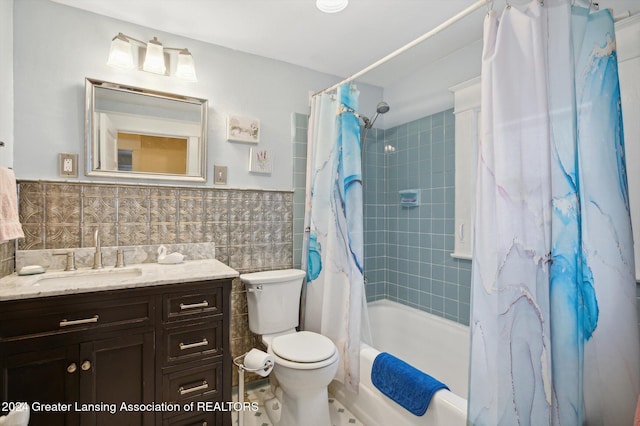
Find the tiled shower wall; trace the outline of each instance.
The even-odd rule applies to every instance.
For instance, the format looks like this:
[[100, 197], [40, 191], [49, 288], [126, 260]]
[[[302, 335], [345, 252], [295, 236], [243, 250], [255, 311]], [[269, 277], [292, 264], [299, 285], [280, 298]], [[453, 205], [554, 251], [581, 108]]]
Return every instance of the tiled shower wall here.
[[[289, 191], [233, 190], [223, 189], [145, 185], [50, 182], [44, 181], [19, 181], [19, 212], [26, 239], [19, 239], [18, 250], [94, 247], [94, 231], [99, 228], [102, 246], [214, 242], [216, 246], [216, 258], [241, 273], [292, 267], [293, 239], [293, 193]], [[237, 279], [233, 282], [231, 321], [232, 353], [234, 357], [261, 345], [259, 339], [249, 331], [246, 296], [242, 283]], [[13, 243], [0, 245], [0, 257], [9, 257], [13, 268]], [[234, 383], [238, 382], [234, 368]]]
[[294, 267], [301, 268], [302, 248], [304, 233], [305, 194], [306, 192], [306, 170], [308, 118], [307, 114], [292, 113], [292, 145], [293, 167], [294, 205], [294, 217], [293, 221], [294, 225], [294, 260], [293, 258]]
[[[449, 110], [386, 130], [370, 128], [365, 135], [363, 176], [364, 180], [364, 227], [366, 294], [369, 301], [387, 298], [465, 324], [469, 324], [471, 261], [452, 259], [449, 254], [453, 251], [454, 225], [454, 120], [453, 110]], [[295, 213], [294, 226], [295, 252], [300, 253], [303, 229], [304, 202], [307, 129], [307, 115], [293, 114]], [[408, 208], [399, 206], [399, 189], [417, 189], [422, 197], [418, 207]], [[295, 256], [294, 263], [299, 266], [299, 259]], [[393, 147], [389, 153], [384, 147]]]
[[[365, 262], [369, 283], [366, 291], [369, 299], [387, 298], [465, 324], [469, 324], [470, 299], [471, 261], [451, 258], [454, 247], [454, 183], [455, 179], [454, 122], [453, 110], [448, 110], [385, 130], [383, 138], [374, 139], [365, 150], [364, 184], [365, 188], [365, 250], [369, 252]], [[400, 190], [416, 190], [420, 197], [417, 207], [400, 206]]]

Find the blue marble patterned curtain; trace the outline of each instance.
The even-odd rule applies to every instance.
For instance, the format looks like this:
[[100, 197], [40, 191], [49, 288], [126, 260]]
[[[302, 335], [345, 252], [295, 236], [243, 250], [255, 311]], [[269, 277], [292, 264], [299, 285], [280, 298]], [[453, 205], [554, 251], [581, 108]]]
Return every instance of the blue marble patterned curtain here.
[[364, 290], [363, 259], [363, 238], [361, 154], [360, 129], [358, 118], [353, 113], [357, 108], [358, 91], [351, 85], [341, 85], [336, 95], [324, 94], [313, 97], [310, 121], [307, 154], [307, 187], [305, 221], [306, 239], [303, 249], [303, 266], [307, 271], [305, 329], [320, 333], [332, 339], [340, 352], [340, 365], [336, 378], [344, 383], [348, 389], [357, 390], [359, 382], [359, 354], [363, 313], [366, 309]]
[[533, 1], [523, 9], [509, 7], [500, 16], [491, 10], [485, 21], [482, 75], [482, 134], [479, 151], [473, 272], [472, 337], [468, 423], [481, 425], [547, 424], [562, 425], [631, 425], [640, 386], [640, 347], [638, 337], [632, 238], [627, 191], [613, 19], [609, 10], [593, 12], [581, 7], [571, 7], [570, 0]]

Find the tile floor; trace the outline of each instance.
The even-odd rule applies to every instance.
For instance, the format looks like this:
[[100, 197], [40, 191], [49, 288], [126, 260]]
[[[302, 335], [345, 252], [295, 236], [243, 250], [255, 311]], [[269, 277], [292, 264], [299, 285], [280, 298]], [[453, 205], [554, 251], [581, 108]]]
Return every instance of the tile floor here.
[[[259, 406], [259, 411], [245, 411], [243, 420], [244, 426], [273, 426], [265, 410], [265, 400], [270, 404], [269, 399], [273, 397], [268, 384], [262, 386], [245, 390], [245, 402], [258, 402]], [[331, 421], [332, 426], [363, 426], [363, 424], [358, 420], [338, 401], [330, 396], [329, 402]], [[234, 412], [233, 417], [233, 424], [238, 425], [238, 417]], [[234, 401], [237, 401], [237, 392], [234, 396]]]

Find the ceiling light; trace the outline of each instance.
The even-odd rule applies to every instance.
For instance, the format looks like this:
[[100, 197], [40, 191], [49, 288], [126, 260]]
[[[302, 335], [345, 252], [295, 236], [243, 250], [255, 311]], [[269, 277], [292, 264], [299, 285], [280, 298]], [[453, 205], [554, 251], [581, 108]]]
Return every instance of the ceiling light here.
[[164, 47], [156, 37], [146, 43], [132, 37], [119, 33], [112, 41], [107, 64], [118, 68], [131, 69], [135, 68], [133, 50], [134, 44], [138, 49], [138, 58], [145, 60], [139, 66], [141, 70], [162, 75], [168, 75], [167, 69], [172, 69], [170, 65], [171, 59], [170, 51], [178, 52], [177, 64], [175, 71], [175, 76], [182, 79], [194, 82], [197, 81], [195, 68], [193, 58], [188, 49], [184, 48]]
[[341, 11], [345, 9], [348, 4], [348, 0], [316, 0], [316, 7], [321, 11], [327, 13], [336, 13]]
[[134, 64], [133, 57], [132, 46], [128, 39], [120, 32], [112, 41], [107, 64], [111, 66], [126, 69], [134, 69]]

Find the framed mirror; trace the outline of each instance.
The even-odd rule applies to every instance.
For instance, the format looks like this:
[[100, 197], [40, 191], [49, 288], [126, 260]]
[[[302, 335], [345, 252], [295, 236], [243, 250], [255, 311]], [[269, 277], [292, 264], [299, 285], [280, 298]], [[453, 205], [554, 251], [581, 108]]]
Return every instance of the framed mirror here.
[[85, 88], [85, 151], [86, 176], [94, 176], [172, 180], [206, 182], [207, 158], [207, 100], [145, 89], [87, 78]]

